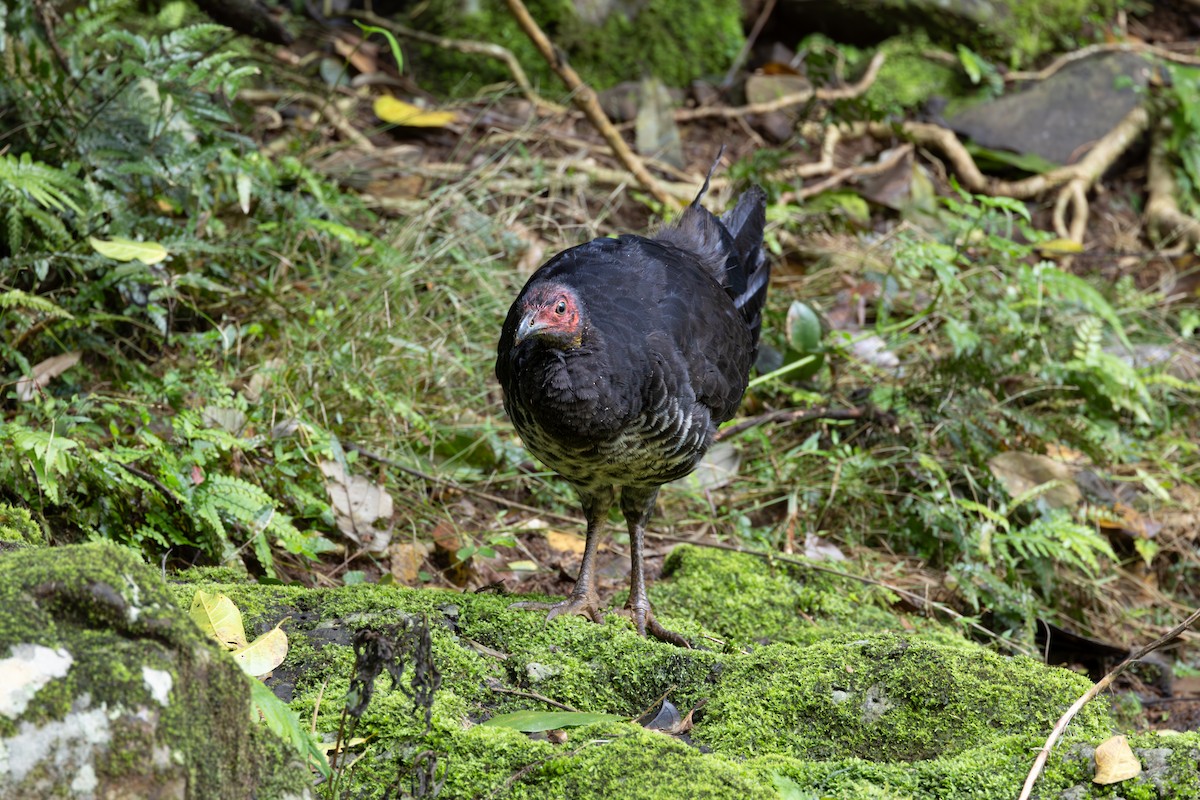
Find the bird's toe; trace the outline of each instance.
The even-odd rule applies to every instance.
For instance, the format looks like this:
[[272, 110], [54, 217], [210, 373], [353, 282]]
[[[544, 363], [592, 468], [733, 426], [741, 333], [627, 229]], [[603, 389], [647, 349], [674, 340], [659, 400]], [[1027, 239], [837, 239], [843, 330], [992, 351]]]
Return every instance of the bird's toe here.
[[585, 594], [577, 595], [573, 594], [562, 601], [552, 603], [528, 601], [517, 602], [509, 605], [509, 609], [520, 610], [534, 610], [547, 611], [546, 621], [548, 622], [561, 615], [579, 615], [587, 617], [596, 623], [603, 623], [603, 614], [599, 609], [597, 599], [594, 595]]

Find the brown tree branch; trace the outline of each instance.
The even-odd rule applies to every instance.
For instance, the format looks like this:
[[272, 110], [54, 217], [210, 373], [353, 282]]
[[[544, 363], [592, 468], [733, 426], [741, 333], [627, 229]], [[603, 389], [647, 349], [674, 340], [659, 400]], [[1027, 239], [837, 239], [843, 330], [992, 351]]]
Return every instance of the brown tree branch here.
[[665, 207], [676, 211], [683, 205], [675, 196], [664, 190], [646, 168], [639, 157], [633, 152], [601, 108], [595, 91], [583, 81], [567, 61], [564, 54], [554, 46], [529, 13], [522, 0], [506, 0], [515, 20], [571, 92], [573, 101], [595, 127], [609, 145], [616, 156], [643, 188]]

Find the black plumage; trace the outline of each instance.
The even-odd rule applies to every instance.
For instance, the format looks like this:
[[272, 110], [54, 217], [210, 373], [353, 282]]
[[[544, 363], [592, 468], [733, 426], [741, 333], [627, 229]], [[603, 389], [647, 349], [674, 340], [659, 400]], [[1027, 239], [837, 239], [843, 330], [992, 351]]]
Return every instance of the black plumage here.
[[496, 374], [504, 395], [504, 406], [529, 451], [576, 488], [587, 520], [587, 540], [579, 577], [569, 598], [556, 604], [517, 603], [517, 607], [547, 609], [549, 619], [563, 612], [584, 614], [600, 622], [593, 582], [593, 564], [600, 527], [620, 487], [620, 504], [630, 531], [632, 567], [629, 607], [638, 630], [685, 646], [687, 641], [656, 623], [646, 595], [642, 561], [644, 531], [660, 486], [692, 472], [712, 443], [718, 425], [735, 415], [754, 363], [770, 269], [762, 249], [766, 195], [754, 186], [720, 220], [700, 205], [705, 189], [674, 223], [651, 238], [632, 235], [595, 240], [560, 253], [533, 274], [510, 309], [499, 339]]

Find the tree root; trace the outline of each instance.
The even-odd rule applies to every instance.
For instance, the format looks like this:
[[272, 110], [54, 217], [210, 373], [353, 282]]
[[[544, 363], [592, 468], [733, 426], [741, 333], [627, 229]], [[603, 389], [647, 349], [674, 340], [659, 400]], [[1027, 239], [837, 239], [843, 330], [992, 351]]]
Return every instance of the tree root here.
[[1172, 242], [1184, 248], [1191, 248], [1200, 243], [1200, 221], [1181, 211], [1176, 200], [1177, 187], [1172, 170], [1166, 159], [1165, 144], [1166, 124], [1160, 122], [1154, 131], [1148, 164], [1147, 185], [1147, 201], [1144, 214], [1145, 223], [1152, 233], [1165, 242]]

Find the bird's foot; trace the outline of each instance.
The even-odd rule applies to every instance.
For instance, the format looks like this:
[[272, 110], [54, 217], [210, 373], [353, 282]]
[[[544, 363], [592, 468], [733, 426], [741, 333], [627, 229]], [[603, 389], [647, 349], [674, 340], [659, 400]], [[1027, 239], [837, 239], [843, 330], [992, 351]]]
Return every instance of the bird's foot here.
[[659, 640], [686, 649], [692, 649], [691, 643], [683, 636], [662, 626], [655, 617], [649, 608], [633, 607], [627, 606], [622, 613], [628, 615], [633, 621], [639, 635], [644, 637], [648, 634]]
[[598, 598], [594, 592], [577, 593], [573, 592], [565, 599], [555, 603], [524, 601], [511, 604], [507, 608], [518, 610], [538, 610], [547, 611], [546, 622], [550, 621], [561, 614], [580, 615], [587, 617], [596, 623], [603, 623], [603, 614], [599, 609]]

